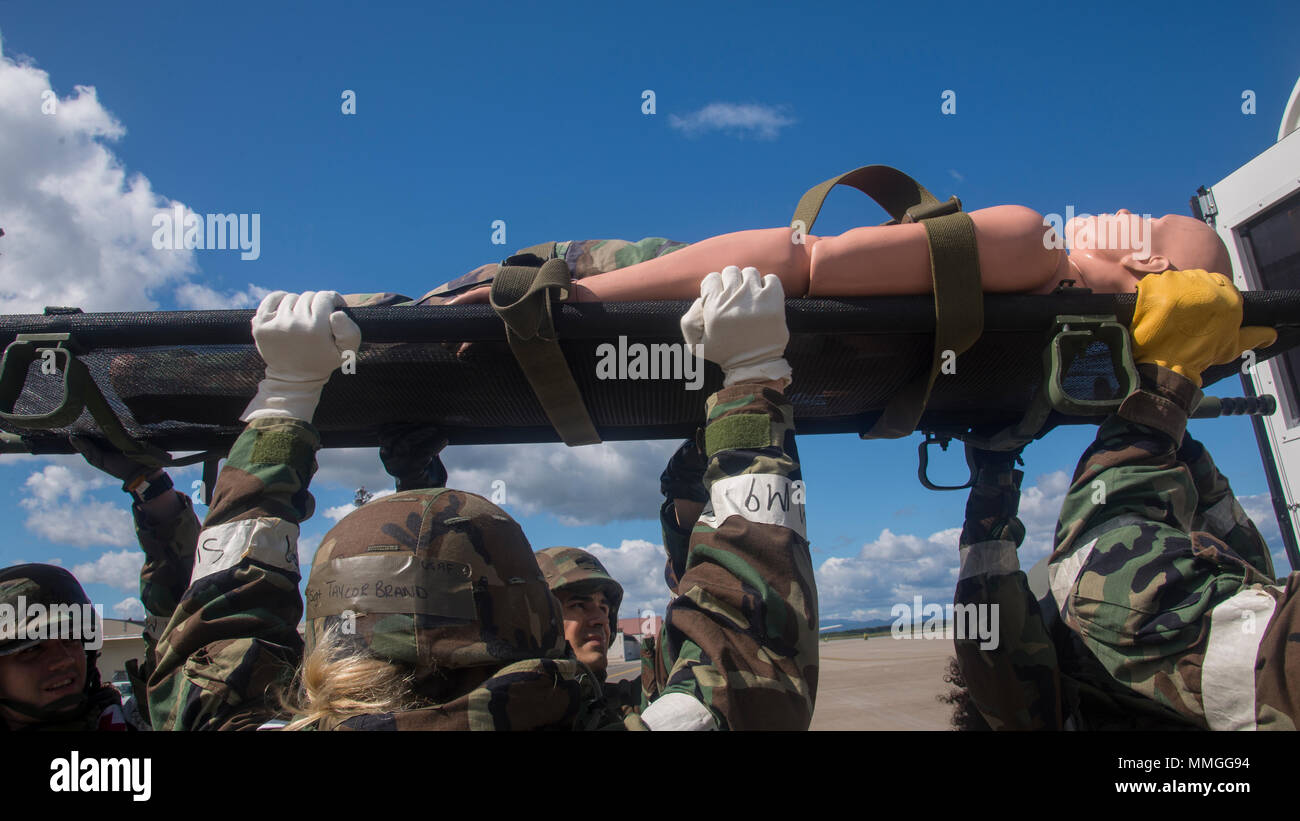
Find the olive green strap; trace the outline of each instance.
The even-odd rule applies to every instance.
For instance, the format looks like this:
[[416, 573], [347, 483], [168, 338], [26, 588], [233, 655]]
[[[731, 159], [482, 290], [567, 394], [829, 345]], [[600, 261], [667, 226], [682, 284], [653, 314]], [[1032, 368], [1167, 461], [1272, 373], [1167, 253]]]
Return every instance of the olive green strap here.
[[873, 427], [861, 437], [865, 439], [906, 437], [913, 432], [924, 410], [935, 381], [941, 370], [945, 352], [950, 350], [954, 357], [964, 352], [980, 337], [983, 327], [983, 297], [974, 226], [968, 214], [958, 212], [923, 220], [929, 246], [936, 317], [935, 336], [930, 368], [897, 392]]
[[551, 304], [552, 292], [562, 299], [567, 297], [570, 286], [570, 272], [564, 260], [550, 259], [537, 266], [541, 254], [528, 253], [541, 247], [536, 246], [506, 260], [496, 274], [490, 292], [490, 304], [505, 323], [509, 345], [548, 418], [565, 443], [570, 446], [601, 442], [559, 345], [554, 328]]
[[[0, 419], [17, 427], [34, 430], [51, 430], [73, 426], [84, 412], [89, 412], [101, 434], [117, 450], [139, 463], [152, 468], [174, 463], [169, 454], [131, 437], [98, 387], [86, 364], [76, 357], [79, 348], [69, 333], [20, 334], [6, 347], [0, 362]], [[52, 362], [56, 372], [61, 373], [63, 395], [60, 404], [54, 410], [35, 414], [15, 414], [15, 406], [26, 384], [29, 366], [38, 359]], [[47, 360], [46, 351], [53, 356]]]
[[508, 263], [513, 259], [520, 257], [529, 256], [536, 257], [543, 262], [555, 258], [555, 254], [557, 243], [553, 241], [542, 243], [522, 249], [506, 261]]
[[889, 213], [895, 223], [919, 221], [926, 218], [960, 210], [960, 203], [955, 196], [943, 203], [907, 174], [885, 165], [870, 165], [831, 178], [808, 190], [800, 199], [790, 225], [805, 233], [810, 232], [829, 192], [835, 185], [846, 185], [857, 189], [868, 195]]

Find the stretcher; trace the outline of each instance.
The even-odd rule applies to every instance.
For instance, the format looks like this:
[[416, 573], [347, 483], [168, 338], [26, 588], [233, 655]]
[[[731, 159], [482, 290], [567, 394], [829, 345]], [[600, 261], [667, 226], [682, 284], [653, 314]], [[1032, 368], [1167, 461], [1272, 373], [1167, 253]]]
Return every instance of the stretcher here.
[[[560, 302], [568, 271], [554, 260], [510, 258], [501, 268], [490, 305], [409, 305], [348, 308], [363, 333], [361, 350], [326, 384], [314, 421], [325, 447], [377, 446], [382, 425], [418, 422], [436, 427], [453, 444], [678, 439], [693, 435], [702, 422], [705, 398], [721, 386], [721, 372], [708, 362], [699, 380], [673, 369], [672, 350], [682, 348], [679, 321], [689, 302]], [[1137, 386], [1127, 331], [1137, 296], [1063, 288], [1052, 294], [980, 294], [976, 282], [938, 296], [787, 299], [788, 358], [796, 378], [789, 391], [800, 434], [857, 433], [867, 438], [927, 434], [921, 446], [922, 482], [927, 447], [955, 438], [1003, 450], [1021, 445], [1062, 424], [1096, 423]], [[70, 453], [69, 434], [96, 436], [145, 460], [178, 465], [171, 451], [199, 451], [188, 463], [224, 454], [242, 429], [238, 417], [255, 392], [264, 367], [251, 341], [249, 310], [88, 314], [54, 307], [41, 315], [0, 316], [0, 452]], [[1258, 362], [1300, 345], [1300, 291], [1245, 292], [1243, 324], [1277, 328], [1278, 342], [1254, 355]], [[640, 344], [668, 367], [610, 378], [610, 351], [625, 357]], [[1272, 412], [1271, 397], [1204, 401], [1196, 415]], [[1206, 386], [1241, 372], [1240, 362], [1207, 370]]]

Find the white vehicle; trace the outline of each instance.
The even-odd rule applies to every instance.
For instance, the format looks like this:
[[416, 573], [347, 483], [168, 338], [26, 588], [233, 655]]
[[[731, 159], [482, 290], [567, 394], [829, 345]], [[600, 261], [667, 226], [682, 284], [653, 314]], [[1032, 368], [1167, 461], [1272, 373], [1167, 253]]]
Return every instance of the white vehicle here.
[[[1300, 289], [1300, 130], [1300, 84], [1298, 80], [1286, 107], [1276, 143], [1210, 188], [1199, 189], [1192, 205], [1197, 214], [1218, 231], [1230, 254], [1237, 286], [1242, 290]], [[1295, 349], [1265, 362], [1244, 361], [1242, 379], [1247, 395], [1271, 395], [1277, 397], [1278, 409], [1272, 416], [1252, 417], [1283, 542], [1292, 570], [1300, 570], [1296, 533], [1300, 527], [1300, 349]]]

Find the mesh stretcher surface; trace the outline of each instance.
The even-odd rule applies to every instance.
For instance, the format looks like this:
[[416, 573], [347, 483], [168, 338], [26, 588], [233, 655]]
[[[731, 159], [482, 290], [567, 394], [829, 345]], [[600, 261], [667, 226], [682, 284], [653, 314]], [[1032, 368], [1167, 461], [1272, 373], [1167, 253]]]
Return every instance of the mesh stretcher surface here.
[[[423, 422], [438, 426], [453, 444], [559, 441], [504, 339], [502, 323], [487, 306], [350, 308], [364, 334], [355, 374], [335, 373], [326, 387], [314, 421], [327, 447], [377, 445], [377, 427], [386, 422]], [[0, 340], [7, 344], [18, 333], [70, 332], [86, 351], [80, 357], [130, 435], [168, 451], [226, 448], [243, 427], [237, 417], [254, 393], [264, 367], [248, 333], [251, 310], [0, 317]], [[896, 390], [929, 367], [934, 320], [929, 296], [839, 300], [805, 299], [786, 302], [791, 340], [786, 354], [796, 377], [789, 392], [801, 434], [867, 431]], [[707, 363], [701, 388], [691, 391], [683, 378], [603, 380], [597, 376], [598, 350], [605, 344], [681, 344], [678, 321], [688, 302], [565, 305], [557, 311], [556, 328], [567, 360], [597, 430], [605, 440], [685, 437], [702, 422], [706, 397], [722, 385], [720, 369]], [[1133, 295], [1062, 294], [1049, 296], [985, 296], [985, 330], [978, 343], [957, 359], [955, 374], [940, 374], [918, 429], [950, 431], [1011, 425], [1022, 417], [1039, 387], [1046, 334], [1057, 314], [1117, 314], [1123, 323], [1132, 315]], [[1300, 343], [1300, 292], [1247, 293], [1247, 319], [1279, 327], [1280, 340], [1268, 353], [1273, 356]], [[1073, 398], [1114, 399], [1117, 387], [1105, 345], [1095, 344], [1066, 373], [1063, 384]], [[52, 409], [61, 399], [59, 376], [41, 374], [38, 360], [13, 411], [30, 414]], [[51, 431], [29, 431], [4, 423], [0, 428], [23, 435], [34, 451], [65, 451], [67, 433], [98, 433], [93, 419], [85, 412], [73, 425]], [[1206, 384], [1239, 372], [1233, 363], [1207, 371]], [[452, 342], [473, 342], [468, 354], [457, 358]]]

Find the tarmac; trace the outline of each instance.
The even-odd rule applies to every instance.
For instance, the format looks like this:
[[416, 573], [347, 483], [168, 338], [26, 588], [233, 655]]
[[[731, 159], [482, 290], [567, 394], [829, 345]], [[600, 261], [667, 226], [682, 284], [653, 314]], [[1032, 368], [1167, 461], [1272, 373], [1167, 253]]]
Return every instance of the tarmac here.
[[954, 689], [941, 678], [954, 652], [952, 639], [897, 639], [885, 634], [867, 639], [843, 639], [820, 643], [820, 678], [811, 730], [950, 730], [951, 707], [936, 698]]
[[[950, 719], [952, 707], [936, 699], [952, 689], [942, 678], [953, 651], [952, 639], [896, 639], [886, 634], [866, 640], [848, 639], [820, 642], [820, 676], [815, 710], [810, 730], [918, 730], [951, 731]], [[639, 676], [639, 662], [611, 662], [609, 673], [611, 681]]]

